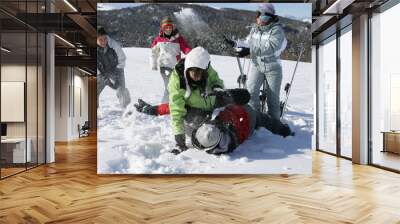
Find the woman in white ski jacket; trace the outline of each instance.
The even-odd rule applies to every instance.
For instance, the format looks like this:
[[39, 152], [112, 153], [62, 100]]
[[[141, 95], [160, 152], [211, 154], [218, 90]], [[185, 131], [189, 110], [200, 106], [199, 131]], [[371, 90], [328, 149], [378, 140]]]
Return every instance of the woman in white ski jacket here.
[[282, 67], [279, 59], [282, 52], [286, 47], [287, 41], [282, 27], [278, 21], [278, 18], [275, 14], [275, 10], [272, 4], [269, 3], [259, 4], [257, 11], [257, 23], [253, 25], [249, 35], [244, 42], [232, 43], [239, 48], [238, 56], [243, 57], [250, 54], [250, 56], [252, 63], [252, 68], [248, 78], [247, 87], [251, 95], [251, 99], [249, 103], [255, 110], [260, 110], [260, 89], [265, 79], [267, 80], [266, 98], [268, 109], [268, 114], [275, 119], [280, 119], [280, 91], [282, 80]]

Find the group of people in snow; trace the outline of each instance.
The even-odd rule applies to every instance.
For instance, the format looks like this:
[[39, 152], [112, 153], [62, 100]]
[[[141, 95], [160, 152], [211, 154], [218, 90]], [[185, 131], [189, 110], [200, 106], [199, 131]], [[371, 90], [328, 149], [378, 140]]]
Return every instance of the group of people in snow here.
[[[151, 69], [159, 71], [166, 87], [161, 105], [151, 105], [140, 99], [134, 106], [140, 112], [156, 116], [170, 114], [173, 131], [175, 136], [176, 146], [171, 152], [178, 154], [188, 149], [186, 142], [186, 136], [190, 137], [193, 146], [212, 154], [230, 153], [249, 137], [258, 127], [265, 127], [273, 133], [285, 137], [293, 134], [288, 125], [281, 122], [280, 117], [280, 91], [282, 79], [282, 69], [279, 59], [281, 52], [286, 48], [286, 39], [273, 5], [268, 3], [258, 5], [256, 21], [245, 41], [236, 41], [225, 38], [226, 44], [236, 49], [236, 56], [241, 57], [250, 56], [252, 67], [249, 77], [247, 89], [224, 89], [224, 83], [211, 65], [209, 53], [203, 47], [190, 48], [184, 39], [179, 33], [172, 19], [167, 17], [161, 21], [159, 34], [151, 44]], [[126, 88], [123, 70], [125, 62], [125, 56], [120, 46], [108, 36], [104, 29], [100, 28], [97, 39], [98, 49], [98, 96], [106, 85], [116, 90], [121, 106], [126, 107], [130, 102], [129, 92]], [[260, 113], [260, 89], [265, 79], [267, 84], [267, 99], [268, 113]], [[181, 51], [187, 56], [181, 58]]]

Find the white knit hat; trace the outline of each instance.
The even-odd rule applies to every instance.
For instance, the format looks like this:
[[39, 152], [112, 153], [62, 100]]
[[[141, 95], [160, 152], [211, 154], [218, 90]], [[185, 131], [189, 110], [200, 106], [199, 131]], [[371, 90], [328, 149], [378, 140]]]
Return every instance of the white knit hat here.
[[210, 56], [208, 52], [202, 47], [196, 47], [189, 52], [185, 58], [184, 68], [185, 67], [184, 73], [186, 74], [187, 69], [194, 67], [200, 68], [203, 69], [207, 69], [208, 65], [210, 62]]
[[[217, 146], [219, 143], [221, 139], [222, 135], [221, 131], [214, 125], [205, 123], [199, 127], [196, 131], [194, 135], [197, 141], [193, 142], [196, 147], [201, 148], [206, 150], [211, 149]], [[199, 145], [195, 144], [198, 143]]]
[[208, 66], [210, 62], [210, 56], [208, 52], [202, 47], [197, 47], [193, 49], [186, 55], [184, 65], [184, 74], [186, 85], [186, 90], [185, 97], [186, 99], [190, 97], [191, 93], [191, 91], [186, 75], [187, 70], [194, 67], [202, 69], [207, 70]]
[[258, 5], [257, 10], [258, 11], [262, 13], [268, 13], [274, 15], [275, 15], [275, 9], [273, 5], [274, 4], [268, 3], [263, 3]]

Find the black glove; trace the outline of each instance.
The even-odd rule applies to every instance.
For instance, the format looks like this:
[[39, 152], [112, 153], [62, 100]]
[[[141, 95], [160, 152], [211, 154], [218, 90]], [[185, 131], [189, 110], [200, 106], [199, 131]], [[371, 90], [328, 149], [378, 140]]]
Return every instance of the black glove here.
[[98, 82], [102, 83], [106, 86], [108, 86], [113, 89], [117, 89], [116, 84], [115, 86], [115, 81], [112, 79], [111, 78], [112, 75], [109, 73], [102, 73], [98, 74], [97, 78]]
[[235, 55], [238, 57], [245, 57], [249, 55], [250, 55], [250, 49], [251, 48], [242, 47], [238, 48], [235, 52]]
[[239, 88], [235, 88], [237, 89], [233, 89], [219, 90], [218, 91], [214, 90], [210, 95], [212, 95], [216, 96], [216, 104], [215, 102], [216, 107], [221, 107], [225, 106], [229, 104], [233, 104], [244, 105], [248, 103], [250, 99], [250, 94], [247, 89]]
[[141, 99], [138, 99], [138, 103], [136, 104], [134, 104], [134, 106], [138, 112], [144, 113], [150, 115], [157, 116], [158, 114], [157, 110], [157, 106], [153, 106], [147, 103]]
[[178, 134], [180, 135], [175, 135], [176, 146], [175, 147], [171, 152], [172, 153], [176, 155], [181, 153], [182, 152], [187, 150], [188, 149], [185, 143], [185, 134]]
[[238, 83], [242, 83], [242, 84], [246, 83], [247, 77], [246, 75], [239, 75], [237, 81]]
[[118, 88], [121, 86], [121, 79], [123, 78], [124, 74], [124, 69], [119, 68], [115, 68], [113, 72], [111, 72], [111, 76], [110, 77], [114, 83], [115, 87]]
[[116, 81], [110, 78], [106, 78], [108, 79], [105, 79], [105, 85], [106, 85], [115, 90], [118, 89], [118, 86]]
[[109, 72], [105, 72], [100, 74], [100, 77], [102, 77], [104, 84], [115, 90], [119, 88], [120, 86], [121, 75], [123, 75], [123, 69], [116, 69], [114, 70]]
[[236, 44], [235, 41], [234, 41], [230, 39], [225, 36], [224, 37], [224, 41], [227, 45], [231, 47], [235, 47]]
[[244, 105], [248, 103], [251, 97], [249, 91], [246, 89], [240, 88], [237, 88], [233, 89], [228, 89], [229, 94], [235, 104]]
[[218, 88], [213, 88], [212, 92], [208, 95], [213, 96], [218, 96], [216, 97], [220, 96], [223, 96], [228, 95], [228, 92], [224, 89], [217, 87]]

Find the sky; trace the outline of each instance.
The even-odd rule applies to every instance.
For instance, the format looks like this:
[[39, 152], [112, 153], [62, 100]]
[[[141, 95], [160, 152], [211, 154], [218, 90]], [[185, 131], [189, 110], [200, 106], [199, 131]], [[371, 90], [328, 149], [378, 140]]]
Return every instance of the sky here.
[[[278, 15], [286, 17], [294, 17], [300, 19], [307, 19], [311, 21], [311, 13], [312, 7], [311, 3], [272, 3], [275, 7], [276, 13]], [[229, 8], [240, 9], [244, 10], [255, 11], [259, 3], [200, 3], [203, 5], [207, 5], [207, 6], [219, 9], [220, 8]], [[135, 7], [145, 4], [143, 3], [98, 3], [98, 10], [109, 10], [125, 8], [130, 7]]]

